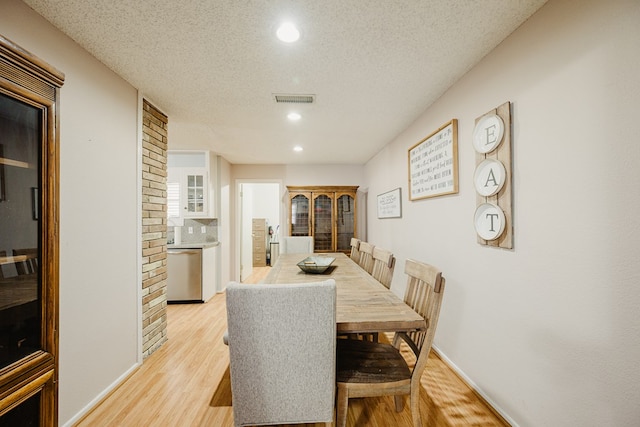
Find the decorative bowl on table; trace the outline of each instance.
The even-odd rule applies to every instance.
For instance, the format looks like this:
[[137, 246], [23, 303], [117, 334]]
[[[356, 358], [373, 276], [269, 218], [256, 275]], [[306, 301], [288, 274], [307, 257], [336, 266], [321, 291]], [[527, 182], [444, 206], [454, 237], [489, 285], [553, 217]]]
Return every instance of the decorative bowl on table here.
[[331, 257], [321, 256], [310, 256], [301, 261], [297, 265], [303, 272], [313, 274], [320, 274], [325, 272], [331, 265], [336, 258]]

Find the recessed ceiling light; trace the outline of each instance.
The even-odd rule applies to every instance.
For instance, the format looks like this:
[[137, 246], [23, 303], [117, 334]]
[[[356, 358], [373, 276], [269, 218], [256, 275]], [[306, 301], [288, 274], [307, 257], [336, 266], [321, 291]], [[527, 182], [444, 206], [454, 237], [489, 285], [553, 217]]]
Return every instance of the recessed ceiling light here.
[[277, 29], [276, 34], [279, 39], [284, 42], [289, 43], [295, 42], [299, 39], [300, 35], [299, 31], [293, 24], [289, 22], [285, 22]]
[[294, 121], [300, 120], [301, 116], [300, 114], [295, 112], [292, 112], [288, 114], [287, 117], [289, 120]]
[[303, 148], [302, 147], [298, 145], [299, 146], [295, 146], [294, 149], [293, 147], [294, 151], [298, 152], [302, 152], [303, 150]]

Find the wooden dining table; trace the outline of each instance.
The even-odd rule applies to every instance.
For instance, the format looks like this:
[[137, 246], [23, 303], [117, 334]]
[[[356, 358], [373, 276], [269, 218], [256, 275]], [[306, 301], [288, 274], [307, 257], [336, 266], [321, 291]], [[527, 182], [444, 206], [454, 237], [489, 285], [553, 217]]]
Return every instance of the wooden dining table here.
[[[336, 325], [338, 334], [355, 333], [408, 331], [426, 329], [425, 319], [419, 315], [400, 298], [376, 280], [356, 263], [343, 253], [328, 253], [326, 254], [281, 254], [275, 265], [265, 279], [263, 283], [270, 284], [305, 283], [321, 281], [331, 278], [336, 281]], [[303, 271], [296, 265], [309, 256], [336, 258], [326, 272], [319, 274], [310, 274]]]
[[[375, 279], [343, 253], [325, 253], [321, 254], [281, 254], [262, 284], [286, 284], [307, 283], [321, 281], [331, 278], [336, 281], [336, 321], [337, 335], [421, 330], [426, 328], [426, 321], [401, 299]], [[231, 384], [229, 367], [227, 367], [211, 399], [210, 406], [231, 406]], [[296, 264], [310, 256], [330, 257], [335, 259], [329, 269], [321, 274], [306, 274]]]
[[36, 274], [28, 274], [30, 275], [16, 276], [0, 279], [0, 311], [9, 309], [13, 307], [19, 306], [30, 303], [38, 299], [38, 282]]

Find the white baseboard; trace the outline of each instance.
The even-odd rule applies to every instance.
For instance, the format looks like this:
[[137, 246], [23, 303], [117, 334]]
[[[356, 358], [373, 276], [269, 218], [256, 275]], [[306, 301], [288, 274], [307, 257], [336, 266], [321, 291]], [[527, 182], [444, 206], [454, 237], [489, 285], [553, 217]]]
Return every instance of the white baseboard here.
[[71, 427], [89, 413], [97, 405], [116, 389], [134, 372], [143, 364], [140, 363], [136, 363], [119, 377], [110, 385], [105, 389], [75, 415], [65, 423], [64, 422], [63, 427]]
[[432, 346], [432, 351], [435, 351], [438, 356], [476, 393], [484, 399], [486, 403], [490, 405], [496, 413], [497, 412], [511, 427], [519, 427], [517, 423], [490, 398], [454, 363], [441, 351], [436, 346]]

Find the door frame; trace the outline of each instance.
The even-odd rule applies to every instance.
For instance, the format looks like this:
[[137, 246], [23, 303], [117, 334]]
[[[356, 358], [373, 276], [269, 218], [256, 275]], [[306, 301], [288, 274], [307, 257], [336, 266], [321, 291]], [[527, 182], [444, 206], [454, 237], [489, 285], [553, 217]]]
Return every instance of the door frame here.
[[278, 208], [278, 214], [280, 222], [280, 236], [284, 231], [282, 226], [284, 218], [283, 200], [285, 188], [281, 179], [235, 179], [235, 186], [237, 220], [235, 226], [235, 245], [234, 280], [240, 283], [241, 279], [241, 266], [243, 251], [251, 250], [247, 248], [243, 248], [243, 230], [244, 226], [243, 221], [244, 213], [243, 198], [241, 195], [242, 185], [259, 184], [274, 184], [278, 185], [278, 198], [276, 201]]

